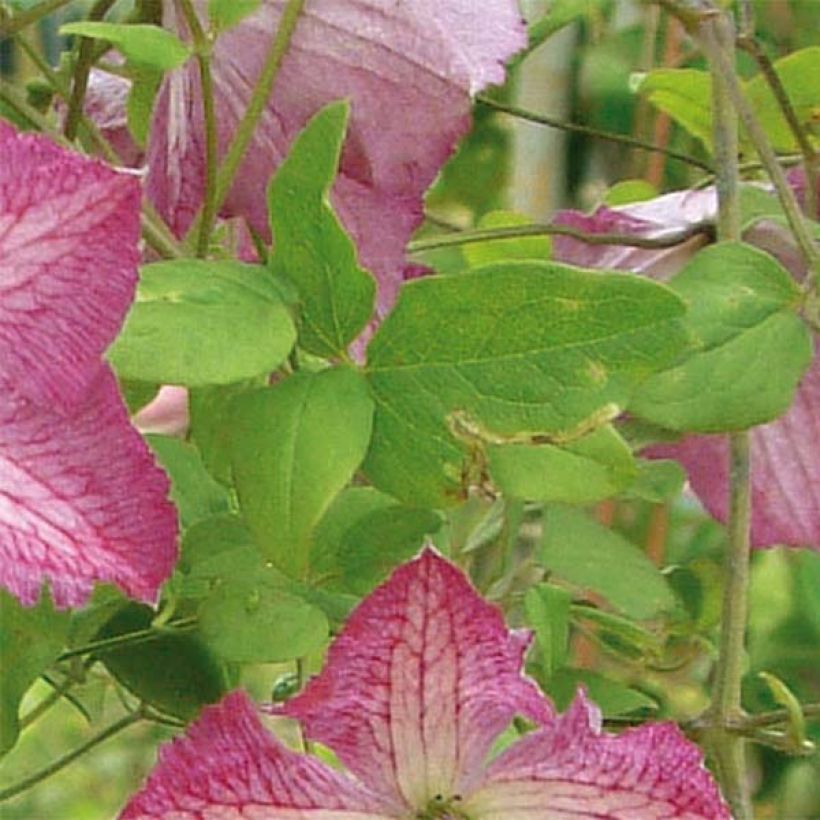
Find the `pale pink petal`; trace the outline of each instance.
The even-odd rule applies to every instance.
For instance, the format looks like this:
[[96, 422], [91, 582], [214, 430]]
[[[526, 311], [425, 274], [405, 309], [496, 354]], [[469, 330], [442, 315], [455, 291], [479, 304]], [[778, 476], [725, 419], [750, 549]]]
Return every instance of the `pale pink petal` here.
[[491, 764], [481, 785], [472, 795], [465, 795], [461, 807], [466, 815], [484, 820], [533, 820], [569, 818], [594, 818], [614, 820], [659, 820], [663, 818], [686, 818], [706, 820], [719, 820], [731, 818], [714, 782], [704, 767], [701, 750], [685, 738], [673, 723], [647, 725], [616, 735], [601, 732], [599, 711], [580, 693], [570, 709], [551, 724], [526, 736], [507, 750]]
[[[620, 208], [599, 207], [593, 214], [587, 215], [574, 210], [559, 211], [554, 220], [555, 224], [568, 226], [588, 233], [618, 233], [648, 238], [664, 238], [675, 235], [695, 223], [713, 218], [716, 206], [714, 189], [676, 192], [651, 200]], [[707, 240], [705, 235], [699, 234], [681, 243], [662, 249], [645, 249], [621, 245], [594, 245], [566, 236], [554, 236], [553, 253], [557, 260], [582, 267], [621, 270], [639, 273], [663, 280], [670, 279]]]
[[108, 366], [99, 366], [96, 379], [70, 417], [40, 406], [20, 394], [9, 391], [0, 392], [0, 583], [27, 605], [35, 603], [42, 584], [48, 581], [57, 606], [76, 606], [85, 603], [95, 581], [115, 582], [130, 596], [149, 603], [156, 602], [160, 585], [171, 574], [176, 558], [176, 513], [167, 498], [168, 483], [137, 432], [131, 426]]
[[[802, 546], [820, 549], [820, 451], [820, 359], [816, 358], [804, 377], [788, 413], [773, 422], [753, 429], [751, 435], [752, 479], [752, 544], [758, 548], [779, 545]], [[688, 471], [690, 484], [711, 515], [724, 523], [728, 518], [728, 440], [720, 436], [691, 436], [674, 446], [653, 447], [648, 453], [653, 456], [678, 459]]]
[[40, 135], [19, 134], [0, 121], [0, 345], [0, 384], [12, 385], [17, 392], [40, 403], [66, 408], [80, 401], [98, 368], [100, 356], [116, 335], [132, 299], [137, 278], [140, 184], [134, 177], [117, 172], [99, 162], [62, 149]]
[[142, 433], [152, 433], [178, 437], [185, 437], [190, 426], [189, 407], [189, 396], [187, 388], [174, 385], [162, 386], [150, 403], [140, 409], [133, 417], [133, 423]]
[[351, 779], [336, 772], [314, 758], [296, 754], [283, 747], [262, 725], [250, 701], [242, 691], [229, 694], [219, 705], [206, 707], [198, 721], [188, 729], [186, 736], [162, 748], [157, 766], [140, 792], [132, 798], [121, 815], [122, 820], [141, 818], [173, 818], [177, 820], [230, 820], [242, 818], [246, 820], [381, 820], [389, 815], [389, 806]]
[[[96, 69], [92, 69], [89, 76], [88, 85], [84, 101], [84, 112], [96, 125], [120, 158], [124, 166], [137, 167], [143, 162], [144, 153], [134, 141], [128, 126], [127, 115], [127, 102], [131, 89], [131, 81], [124, 77]], [[105, 56], [111, 61], [113, 52]]]
[[522, 677], [521, 668], [528, 636], [507, 631], [500, 612], [482, 600], [457, 568], [427, 549], [420, 557], [399, 567], [391, 578], [363, 601], [331, 647], [323, 674], [311, 681], [304, 692], [286, 704], [283, 712], [300, 720], [307, 736], [328, 745], [348, 768], [375, 791], [403, 802], [410, 809], [424, 807], [435, 794], [451, 795], [468, 791], [477, 780], [493, 741], [517, 712], [541, 723], [550, 719], [553, 710], [532, 682]]
[[[362, 263], [376, 274], [381, 286], [379, 305], [387, 307], [401, 281], [405, 244], [422, 216], [422, 196], [470, 123], [470, 94], [504, 78], [503, 62], [526, 44], [525, 30], [514, 0], [486, 0], [479, 9], [472, 0], [409, 0], [399, 3], [380, 0], [313, 0], [307, 3], [280, 71], [271, 100], [223, 209], [223, 216], [243, 215], [257, 231], [269, 237], [264, 189], [296, 134], [322, 106], [341, 97], [352, 100], [351, 120], [333, 200], [358, 247]], [[149, 146], [149, 195], [179, 234], [185, 231], [202, 199], [204, 155], [203, 125], [196, 65], [191, 63], [168, 77], [160, 93]], [[217, 41], [213, 63], [220, 152], [224, 153], [249, 97], [279, 21], [284, 0], [265, 0], [260, 10]], [[176, 19], [165, 23], [180, 29]]]

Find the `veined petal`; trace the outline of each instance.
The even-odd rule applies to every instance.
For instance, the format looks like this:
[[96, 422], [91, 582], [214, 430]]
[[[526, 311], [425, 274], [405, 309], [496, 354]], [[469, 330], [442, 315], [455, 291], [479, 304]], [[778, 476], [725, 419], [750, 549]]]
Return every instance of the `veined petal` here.
[[134, 598], [154, 604], [161, 584], [171, 573], [176, 559], [176, 512], [166, 497], [169, 483], [135, 429], [131, 427], [113, 377], [107, 365], [98, 365], [97, 377], [80, 405], [68, 416], [40, 406], [14, 391], [0, 392], [0, 583], [27, 605], [36, 602], [41, 585], [48, 580], [57, 606], [82, 606], [96, 581], [112, 581]]
[[[774, 421], [751, 429], [752, 493], [751, 540], [755, 547], [783, 545], [820, 549], [820, 361], [816, 355], [797, 391], [793, 404], [785, 414]], [[728, 517], [728, 443], [725, 436], [690, 436], [678, 444], [654, 447], [648, 452], [653, 456], [678, 459], [686, 469], [692, 487], [711, 515], [724, 523]]]
[[528, 636], [507, 631], [499, 611], [483, 601], [458, 569], [430, 550], [396, 570], [391, 578], [363, 601], [331, 647], [323, 673], [311, 681], [303, 693], [285, 704], [283, 712], [300, 720], [307, 736], [332, 748], [344, 764], [372, 789], [403, 803], [411, 810], [421, 810], [436, 794], [448, 798], [468, 791], [479, 778], [492, 742], [517, 712], [541, 723], [552, 718], [551, 705], [520, 671]]
[[62, 149], [40, 135], [21, 134], [0, 121], [0, 363], [0, 384], [42, 404], [67, 408], [81, 401], [99, 366], [100, 356], [115, 337], [132, 300], [137, 277], [140, 202], [140, 183], [132, 176], [117, 172], [95, 160]]
[[[514, 0], [486, 0], [478, 10], [473, 0], [409, 0], [399, 3], [382, 0], [310, 0], [300, 18], [269, 103], [222, 211], [225, 216], [244, 216], [257, 231], [269, 237], [264, 188], [297, 133], [320, 107], [339, 98], [351, 99], [351, 120], [333, 200], [358, 246], [362, 264], [374, 272], [384, 288], [379, 302], [384, 308], [401, 281], [405, 244], [422, 217], [422, 196], [458, 140], [469, 129], [470, 95], [488, 84], [504, 80], [503, 62], [526, 44], [526, 32]], [[149, 195], [179, 234], [188, 228], [203, 196], [204, 140], [197, 66], [190, 64], [169, 76], [160, 93], [149, 146]], [[284, 0], [264, 0], [261, 9], [218, 39], [212, 63], [220, 154], [224, 154], [244, 110], [279, 22]]]
[[580, 693], [570, 709], [551, 724], [528, 735], [507, 750], [492, 763], [481, 786], [463, 801], [462, 810], [475, 820], [559, 820], [563, 818], [593, 818], [615, 820], [660, 820], [664, 818], [719, 820], [731, 817], [711, 777], [703, 766], [701, 752], [695, 745], [686, 740], [674, 724], [645, 725], [616, 736], [601, 732], [599, 711]]
[[250, 701], [242, 691], [229, 694], [219, 705], [206, 707], [198, 721], [189, 728], [184, 738], [177, 739], [161, 750], [158, 764], [141, 791], [128, 803], [121, 816], [122, 820], [141, 818], [171, 818], [175, 820], [354, 820], [383, 820], [391, 815], [385, 813], [385, 804], [359, 784], [331, 769], [317, 759], [288, 751], [263, 727]]

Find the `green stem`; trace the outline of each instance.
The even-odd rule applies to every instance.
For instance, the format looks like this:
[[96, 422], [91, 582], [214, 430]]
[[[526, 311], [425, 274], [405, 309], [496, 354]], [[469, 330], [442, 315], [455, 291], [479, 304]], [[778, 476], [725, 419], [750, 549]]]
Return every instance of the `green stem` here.
[[718, 77], [725, 86], [726, 97], [731, 101], [774, 186], [782, 207], [810, 273], [809, 280], [813, 283], [820, 275], [820, 255], [815, 247], [794, 194], [789, 186], [782, 169], [764, 131], [745, 96], [739, 81], [723, 50], [712, 46], [707, 39], [703, 43], [705, 53], [714, 67], [713, 76]]
[[[98, 40], [80, 36], [76, 62], [73, 74], [70, 97], [64, 127], [64, 133], [67, 139], [73, 141], [76, 136], [80, 118], [82, 114], [84, 101], [90, 72], [97, 54]], [[97, 0], [88, 15], [88, 21], [101, 21], [117, 0]]]
[[52, 122], [44, 115], [36, 109], [28, 104], [25, 98], [17, 88], [10, 83], [0, 82], [0, 101], [6, 103], [10, 108], [40, 131], [50, 134], [63, 148], [71, 149], [72, 147], [69, 141], [59, 134], [55, 134]]
[[0, 791], [0, 803], [8, 800], [20, 794], [37, 785], [69, 765], [85, 753], [137, 722], [143, 719], [142, 713], [138, 710], [125, 716], [94, 736], [77, 748], [66, 754], [32, 775], [7, 788]]
[[484, 95], [478, 95], [475, 100], [481, 104], [503, 113], [541, 125], [568, 131], [629, 146], [629, 147], [662, 154], [670, 158], [691, 165], [707, 172], [713, 172], [714, 169], [707, 161], [627, 135], [611, 132], [601, 131], [591, 127], [573, 123], [569, 123], [540, 114], [529, 111], [510, 104], [500, 102]]
[[[718, 776], [735, 820], [752, 818], [751, 804], [746, 774], [745, 740], [727, 728], [742, 715], [741, 688], [745, 657], [745, 634], [747, 621], [749, 576], [751, 475], [749, 435], [746, 431], [729, 435], [730, 464], [729, 483], [730, 506], [728, 526], [729, 546], [724, 565], [724, 585], [719, 652], [716, 665], [711, 709], [712, 731], [710, 735]], [[735, 75], [727, 54], [733, 53], [734, 37], [733, 27], [728, 15], [715, 13], [702, 21], [699, 31], [700, 42], [709, 60], [712, 77], [712, 113], [717, 174], [718, 214], [717, 237], [723, 241], [739, 241], [741, 237], [738, 159], [738, 120], [732, 105], [731, 82]]]
[[214, 87], [211, 66], [212, 44], [202, 27], [191, 0], [181, 0], [182, 11], [192, 36], [199, 71], [205, 132], [205, 189], [204, 200], [196, 247], [196, 256], [202, 259], [206, 256], [216, 215], [216, 199], [217, 193], [216, 182], [218, 170], [216, 115], [214, 97]]
[[[158, 636], [158, 630], [153, 627], [148, 628], [92, 642], [77, 648], [69, 650], [59, 656], [58, 661], [64, 661], [77, 656], [92, 653], [99, 653], [152, 640]], [[168, 624], [165, 628], [173, 628], [179, 631], [195, 628], [198, 622], [198, 617], [192, 616]]]
[[3, 16], [8, 13], [4, 8], [0, 6], [0, 40], [11, 37], [21, 30], [33, 24], [71, 2], [71, 0], [47, 0], [29, 9], [20, 11], [8, 17]]
[[694, 236], [701, 234], [712, 234], [714, 226], [709, 222], [694, 224], [676, 233], [654, 238], [618, 233], [588, 233], [566, 225], [546, 224], [538, 224], [460, 231], [413, 241], [408, 244], [408, 253], [415, 253], [447, 247], [504, 239], [545, 235], [556, 235], [567, 236], [591, 245], [621, 245], [649, 249], [661, 249], [675, 246]]
[[738, 37], [738, 46], [751, 55], [755, 60], [768, 84], [799, 147], [803, 157], [806, 176], [806, 211], [812, 219], [817, 212], [817, 181], [820, 170], [820, 156], [813, 146], [805, 130], [800, 123], [786, 91], [770, 59], [756, 39], [751, 34]]
[[[218, 169], [213, 200], [213, 213], [218, 213], [232, 185], [240, 165], [243, 160], [256, 128], [269, 99], [283, 59], [289, 48], [292, 37], [306, 0], [288, 0], [282, 14], [274, 40], [251, 96], [246, 111], [238, 125], [232, 141]], [[190, 231], [200, 231], [204, 214], [204, 210], [195, 219]]]
[[[732, 730], [742, 733], [764, 728], [782, 725], [788, 723], [790, 716], [786, 709], [778, 709], [773, 711], [752, 715], [743, 715]], [[820, 719], [820, 703], [811, 703], [809, 704], [801, 704], [801, 710], [804, 717], [810, 720]]]

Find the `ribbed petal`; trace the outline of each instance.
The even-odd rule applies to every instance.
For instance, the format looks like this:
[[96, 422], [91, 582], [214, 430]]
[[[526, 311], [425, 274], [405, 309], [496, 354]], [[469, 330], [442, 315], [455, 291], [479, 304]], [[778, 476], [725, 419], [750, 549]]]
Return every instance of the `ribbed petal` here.
[[117, 172], [99, 162], [61, 148], [40, 135], [20, 134], [0, 121], [0, 339], [0, 384], [40, 403], [66, 409], [79, 402], [98, 369], [100, 356], [115, 337], [132, 300], [137, 277], [140, 187], [135, 177]]
[[[381, 0], [308, 0], [270, 100], [222, 213], [246, 217], [255, 229], [269, 236], [264, 187], [297, 133], [320, 107], [341, 97], [352, 100], [352, 117], [333, 198], [345, 225], [356, 240], [362, 263], [375, 273], [380, 283], [380, 305], [387, 306], [401, 281], [405, 244], [422, 215], [422, 196], [458, 140], [469, 129], [470, 93], [504, 79], [503, 62], [526, 44], [525, 30], [514, 0], [486, 0], [478, 10], [473, 0], [409, 0], [400, 3]], [[191, 63], [168, 78], [159, 96], [149, 148], [149, 194], [178, 233], [185, 231], [202, 200], [204, 156], [203, 124], [196, 66]], [[262, 8], [216, 42], [213, 69], [220, 151], [223, 155], [245, 107], [279, 21], [283, 0], [264, 0]]]
[[98, 366], [98, 372], [83, 401], [69, 416], [40, 406], [20, 394], [8, 391], [0, 392], [0, 583], [27, 605], [35, 603], [42, 584], [48, 580], [57, 606], [76, 606], [84, 604], [96, 580], [117, 583], [128, 595], [151, 604], [156, 601], [160, 584], [171, 574], [176, 558], [176, 513], [167, 498], [168, 483], [137, 432], [131, 427], [113, 377], [106, 365]]
[[356, 782], [334, 771], [316, 759], [289, 751], [274, 739], [262, 725], [245, 693], [235, 691], [217, 705], [206, 708], [197, 722], [189, 728], [185, 737], [174, 741], [161, 750], [158, 764], [143, 788], [128, 804], [121, 815], [122, 820], [141, 818], [172, 818], [176, 820], [298, 820], [381, 820], [392, 815], [384, 814], [385, 804]]
[[483, 601], [458, 569], [428, 549], [421, 556], [397, 569], [390, 579], [362, 602], [330, 649], [323, 674], [312, 680], [303, 693], [287, 703], [283, 711], [301, 721], [307, 736], [332, 748], [344, 764], [372, 789], [404, 803], [411, 810], [422, 808], [436, 793], [446, 796], [469, 791], [478, 780], [491, 743], [517, 712], [541, 723], [552, 718], [551, 707], [532, 682], [524, 678], [520, 672], [528, 637], [507, 630], [499, 611]]
[[731, 817], [711, 777], [703, 766], [702, 755], [698, 747], [686, 740], [674, 724], [647, 725], [616, 736], [600, 732], [600, 713], [580, 693], [571, 708], [550, 726], [536, 731], [517, 742], [492, 763], [480, 788], [464, 799], [462, 806], [467, 815], [478, 820], [550, 820], [590, 818], [617, 820], [659, 820], [665, 818], [720, 820]]

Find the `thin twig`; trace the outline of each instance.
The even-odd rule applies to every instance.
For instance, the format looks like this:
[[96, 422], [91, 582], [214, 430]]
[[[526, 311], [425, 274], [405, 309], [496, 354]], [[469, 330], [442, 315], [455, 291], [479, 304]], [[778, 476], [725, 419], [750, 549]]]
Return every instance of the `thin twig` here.
[[75, 749], [54, 761], [40, 770], [7, 788], [0, 791], [0, 802], [4, 802], [24, 792], [55, 774], [96, 746], [144, 718], [140, 710], [128, 714], [103, 730]]
[[537, 224], [462, 231], [425, 238], [413, 241], [408, 244], [408, 253], [415, 253], [453, 246], [505, 239], [549, 235], [567, 236], [590, 245], [620, 245], [645, 249], [662, 249], [675, 246], [699, 234], [711, 234], [715, 226], [709, 222], [697, 222], [680, 231], [660, 237], [645, 237], [622, 233], [597, 233], [585, 232], [565, 225], [549, 224]]
[[788, 95], [772, 62], [759, 43], [753, 36], [744, 35], [737, 38], [738, 46], [752, 56], [757, 63], [800, 149], [804, 160], [806, 176], [806, 211], [813, 219], [817, 212], [817, 180], [820, 169], [820, 158], [799, 121]]
[[484, 95], [477, 95], [476, 102], [506, 114], [541, 125], [568, 131], [629, 146], [630, 147], [663, 154], [672, 159], [683, 162], [708, 172], [714, 172], [713, 168], [708, 162], [672, 149], [647, 142], [632, 136], [611, 132], [601, 131], [591, 127], [573, 123], [569, 123], [492, 99]]
[[33, 24], [71, 2], [71, 0], [47, 0], [31, 8], [19, 11], [9, 17], [3, 18], [4, 10], [0, 6], [0, 40], [11, 37], [23, 29]]

